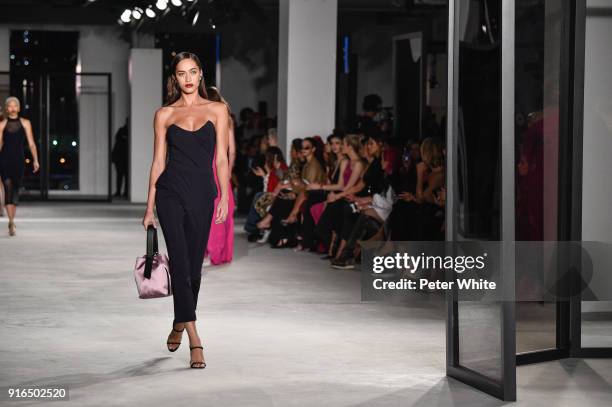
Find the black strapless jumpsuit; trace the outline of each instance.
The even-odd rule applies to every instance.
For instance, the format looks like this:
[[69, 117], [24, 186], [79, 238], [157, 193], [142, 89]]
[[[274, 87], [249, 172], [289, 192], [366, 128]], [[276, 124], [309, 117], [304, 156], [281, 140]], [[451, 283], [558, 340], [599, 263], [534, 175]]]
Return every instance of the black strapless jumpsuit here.
[[216, 134], [214, 124], [208, 120], [202, 127], [194, 131], [189, 131], [174, 125], [168, 127], [166, 136], [169, 158], [165, 169], [156, 182], [156, 191], [155, 200], [158, 218], [162, 229], [168, 251], [174, 307], [174, 323], [196, 320], [196, 309], [201, 279], [201, 272], [205, 249], [207, 245], [214, 208], [214, 200], [217, 195], [217, 189], [214, 179], [213, 164], [216, 142]]
[[26, 137], [25, 130], [19, 118], [8, 118], [3, 133], [3, 146], [0, 152], [0, 176], [4, 185], [5, 193], [5, 204], [10, 204], [17, 205], [19, 200], [19, 190], [25, 170], [24, 155], [24, 146]]

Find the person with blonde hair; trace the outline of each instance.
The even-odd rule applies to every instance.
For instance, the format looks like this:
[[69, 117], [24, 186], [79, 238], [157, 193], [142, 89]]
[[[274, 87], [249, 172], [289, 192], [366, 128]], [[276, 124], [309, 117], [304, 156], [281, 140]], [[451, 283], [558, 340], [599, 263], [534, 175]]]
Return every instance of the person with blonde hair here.
[[39, 170], [39, 164], [36, 145], [34, 140], [31, 122], [25, 118], [19, 117], [20, 107], [20, 101], [15, 97], [8, 97], [5, 102], [6, 116], [0, 123], [0, 178], [4, 187], [6, 212], [9, 219], [8, 227], [10, 236], [16, 236], [16, 226], [14, 221], [19, 198], [19, 190], [25, 170], [24, 145], [26, 141], [33, 158], [33, 173]]

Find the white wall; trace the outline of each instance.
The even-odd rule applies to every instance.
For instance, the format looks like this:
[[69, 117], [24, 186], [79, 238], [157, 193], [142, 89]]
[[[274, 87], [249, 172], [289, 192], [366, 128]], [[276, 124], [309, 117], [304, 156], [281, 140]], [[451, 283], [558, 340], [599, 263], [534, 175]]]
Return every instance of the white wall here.
[[272, 82], [267, 81], [262, 85], [259, 84], [262, 78], [268, 75], [267, 70], [271, 68], [267, 60], [265, 60], [263, 50], [260, 48], [251, 50], [249, 56], [253, 61], [257, 61], [255, 66], [250, 66], [235, 57], [230, 49], [227, 56], [221, 60], [221, 84], [219, 88], [223, 96], [228, 102], [233, 112], [238, 115], [241, 109], [249, 107], [256, 111], [258, 106], [258, 101], [266, 101], [268, 106], [268, 117], [274, 117], [277, 113], [277, 94], [276, 79]]
[[[583, 158], [582, 240], [587, 241], [600, 241], [612, 243], [612, 175], [612, 161], [610, 157], [612, 150], [612, 48], [609, 43], [612, 36], [612, 16], [588, 15], [586, 27], [585, 66]], [[599, 302], [597, 303], [584, 303], [583, 312], [596, 311], [612, 311], [612, 302]], [[587, 3], [587, 7], [605, 7], [612, 9], [610, 2], [606, 0], [594, 0]]]
[[292, 0], [279, 3], [279, 73], [278, 96], [279, 106], [284, 106], [286, 101], [286, 113], [279, 109], [279, 144], [285, 147], [285, 152], [289, 152], [291, 141], [296, 138], [310, 137], [316, 134], [325, 137], [333, 129], [335, 122], [336, 43], [337, 35], [337, 0]]
[[9, 71], [10, 67], [10, 63], [9, 59], [10, 55], [10, 48], [9, 37], [10, 33], [7, 27], [0, 25], [0, 71]]
[[131, 202], [142, 203], [146, 202], [148, 194], [149, 176], [153, 153], [154, 138], [153, 127], [154, 112], [162, 105], [162, 49], [141, 49], [135, 48], [130, 51], [129, 72], [129, 79], [131, 95], [130, 142], [130, 196]]

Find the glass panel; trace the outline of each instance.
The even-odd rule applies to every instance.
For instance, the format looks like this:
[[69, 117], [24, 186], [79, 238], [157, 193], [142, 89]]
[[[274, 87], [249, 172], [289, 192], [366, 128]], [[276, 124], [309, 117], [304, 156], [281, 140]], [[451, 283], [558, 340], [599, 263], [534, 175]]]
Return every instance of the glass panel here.
[[[67, 107], [74, 101], [74, 75], [77, 65], [78, 43], [79, 33], [75, 31], [49, 31], [11, 30], [10, 39], [10, 84], [11, 94], [20, 98], [22, 107], [21, 115], [31, 120], [42, 170], [33, 175], [30, 165], [26, 167], [23, 183], [25, 195], [35, 196], [44, 195], [47, 179], [52, 184], [48, 187], [52, 189], [57, 187], [57, 157], [52, 161], [47, 161], [57, 152], [52, 149], [47, 136], [55, 134], [62, 137], [64, 133], [71, 131], [62, 123], [58, 126], [58, 122], [67, 122], [75, 119], [75, 109]], [[46, 81], [48, 72], [72, 74], [72, 81], [51, 84]], [[51, 108], [58, 111], [58, 118], [47, 121], [47, 114]], [[31, 162], [29, 150], [24, 157]], [[46, 171], [47, 167], [51, 169], [52, 175]], [[46, 105], [47, 99], [52, 106]], [[47, 123], [52, 127], [47, 129]]]
[[[612, 63], [610, 43], [612, 36], [612, 25], [609, 17], [593, 15], [587, 17], [586, 26], [585, 56], [584, 117], [583, 142], [582, 224], [583, 240], [608, 242], [612, 242], [612, 217], [609, 212], [612, 207], [612, 195], [610, 191], [612, 176], [612, 162], [609, 155], [612, 150]], [[612, 301], [590, 302], [584, 301], [581, 306], [582, 313], [581, 318], [581, 343], [584, 348], [612, 347]], [[600, 262], [594, 269], [593, 281], [602, 281], [600, 287], [606, 287], [603, 275], [610, 275], [610, 269], [605, 266], [605, 262]], [[603, 259], [608, 258], [610, 252], [606, 251], [597, 256]]]
[[[501, 63], [501, 0], [480, 0], [467, 2], [457, 2], [459, 7], [459, 46], [458, 55], [459, 65], [457, 149], [456, 172], [457, 180], [455, 199], [457, 240], [500, 240], [501, 150], [501, 79], [500, 75]], [[469, 302], [458, 300], [459, 352], [459, 364], [497, 381], [501, 381], [502, 373], [502, 316], [500, 303]]]
[[394, 56], [395, 64], [394, 68], [395, 76], [395, 127], [394, 129], [396, 137], [402, 137], [402, 135], [415, 135], [415, 138], [424, 138], [432, 135], [423, 136], [421, 131], [422, 77], [422, 62], [423, 40], [421, 33], [412, 33], [394, 39]]
[[76, 82], [75, 75], [54, 75], [49, 78], [47, 89], [49, 93], [47, 98], [49, 115], [48, 119], [49, 151], [49, 190], [75, 191], [79, 189], [78, 111], [75, 86]]
[[463, 301], [458, 301], [459, 327], [459, 360], [461, 365], [496, 380], [501, 380], [502, 365], [501, 360], [501, 308], [499, 304]]
[[109, 183], [108, 174], [110, 162], [109, 151], [109, 78], [105, 75], [76, 74], [78, 75], [54, 75], [49, 77], [50, 104], [49, 109], [49, 136], [50, 166], [49, 177], [50, 196], [61, 196], [96, 197], [107, 196]]
[[581, 308], [581, 344], [583, 348], [612, 348], [612, 302], [608, 301], [600, 301], [596, 302], [588, 301], [583, 301]]
[[[560, 111], [565, 107], [561, 105], [560, 95], [563, 84], [563, 75], [567, 76], [569, 72], [563, 72], [563, 55], [567, 55], [563, 27], [565, 10], [569, 10], [568, 0], [516, 0], [515, 84], [515, 131], [517, 168], [516, 173], [516, 241], [554, 241], [564, 238], [558, 234], [559, 216], [559, 198], [565, 192], [559, 189], [560, 142], [570, 142], [562, 131]], [[557, 317], [556, 303], [525, 302], [517, 305], [517, 349], [519, 353], [557, 347], [556, 325]], [[528, 298], [530, 292], [537, 293], [540, 287], [536, 287], [533, 280], [518, 279], [516, 288], [520, 298]], [[528, 275], [524, 271], [518, 270], [518, 275]]]

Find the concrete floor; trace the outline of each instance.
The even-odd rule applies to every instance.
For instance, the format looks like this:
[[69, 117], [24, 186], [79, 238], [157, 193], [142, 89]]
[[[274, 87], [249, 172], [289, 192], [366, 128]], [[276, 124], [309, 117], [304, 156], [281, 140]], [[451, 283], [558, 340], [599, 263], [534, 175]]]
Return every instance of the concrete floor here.
[[[71, 401], [53, 403], [57, 406], [148, 406], [181, 405], [218, 406], [496, 406], [507, 404], [445, 376], [445, 344], [444, 309], [425, 302], [409, 306], [361, 302], [359, 272], [330, 270], [317, 256], [247, 244], [243, 236], [237, 236], [236, 259], [230, 266], [206, 268], [198, 312], [200, 334], [205, 345], [207, 369], [188, 370], [187, 336], [177, 353], [169, 353], [164, 345], [172, 319], [171, 299], [138, 300], [131, 271], [136, 256], [144, 251], [144, 233], [139, 224], [142, 206], [99, 204], [25, 203], [19, 208], [18, 237], [7, 238], [5, 218], [0, 218], [0, 259], [2, 283], [0, 287], [0, 387], [15, 386], [67, 385]], [[612, 360], [566, 360], [518, 368], [518, 406], [612, 406]], [[0, 405], [42, 405], [38, 402], [9, 402], [2, 394]]]

